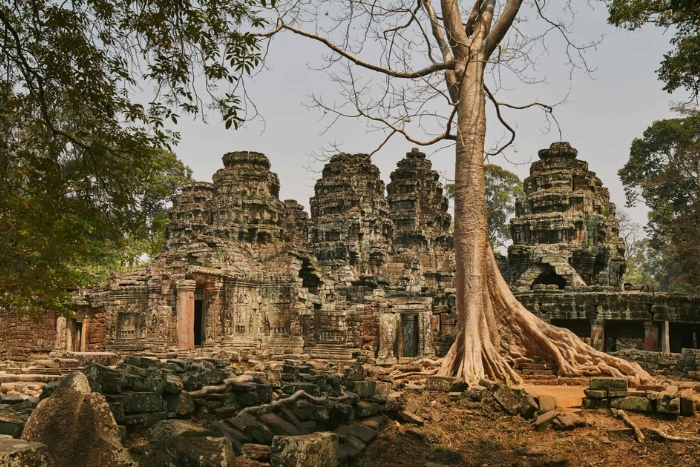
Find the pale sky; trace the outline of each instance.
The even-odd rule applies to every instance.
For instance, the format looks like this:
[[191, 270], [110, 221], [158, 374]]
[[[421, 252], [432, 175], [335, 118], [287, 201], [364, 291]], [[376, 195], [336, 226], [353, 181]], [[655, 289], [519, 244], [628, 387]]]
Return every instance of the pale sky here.
[[[596, 1], [595, 11], [582, 1], [572, 27], [578, 41], [594, 40], [604, 36], [602, 43], [586, 55], [589, 64], [597, 68], [592, 77], [576, 70], [571, 79], [561, 43], [552, 36], [549, 54], [541, 57], [535, 76], [546, 79], [546, 83], [535, 85], [521, 84], [499, 98], [519, 105], [535, 100], [556, 102], [568, 95], [567, 102], [554, 110], [563, 133], [563, 139], [579, 150], [579, 158], [589, 162], [589, 166], [610, 190], [612, 202], [624, 207], [624, 191], [616, 173], [628, 159], [630, 145], [653, 121], [673, 116], [668, 107], [672, 100], [683, 100], [683, 95], [669, 96], [654, 74], [663, 56], [670, 48], [671, 33], [649, 26], [638, 32], [629, 32], [606, 25], [606, 9]], [[321, 135], [326, 126], [321, 111], [304, 106], [312, 92], [331, 100], [339, 93], [324, 72], [310, 70], [321, 65], [320, 55], [325, 49], [307, 39], [287, 33], [273, 41], [268, 60], [269, 70], [265, 70], [256, 77], [249, 91], [266, 123], [255, 121], [236, 131], [224, 129], [223, 123], [212, 115], [208, 124], [181, 119], [176, 129], [181, 132], [182, 140], [174, 152], [192, 169], [196, 180], [210, 181], [213, 173], [222, 167], [221, 156], [227, 152], [239, 150], [257, 151], [266, 154], [281, 182], [280, 199], [295, 199], [307, 208], [318, 174], [309, 171], [308, 167], [320, 172], [323, 163], [315, 162], [309, 155], [330, 143], [338, 143], [345, 152], [371, 152], [383, 137], [379, 134], [368, 134], [364, 125], [356, 121], [344, 120], [328, 133]], [[542, 113], [536, 109], [509, 113], [509, 121], [517, 127], [517, 152], [509, 151], [507, 158], [521, 165], [513, 165], [500, 156], [492, 161], [516, 173], [522, 178], [528, 176], [529, 160], [537, 160], [537, 151], [560, 139], [558, 133], [543, 134], [544, 122]], [[386, 183], [398, 160], [415, 145], [397, 136], [372, 158]], [[421, 148], [431, 158], [435, 169], [451, 178], [454, 171], [454, 151], [449, 149], [432, 154], [437, 148]], [[487, 140], [492, 141], [502, 133], [495, 120], [490, 119]], [[629, 212], [641, 225], [646, 222], [645, 208], [638, 208]]]

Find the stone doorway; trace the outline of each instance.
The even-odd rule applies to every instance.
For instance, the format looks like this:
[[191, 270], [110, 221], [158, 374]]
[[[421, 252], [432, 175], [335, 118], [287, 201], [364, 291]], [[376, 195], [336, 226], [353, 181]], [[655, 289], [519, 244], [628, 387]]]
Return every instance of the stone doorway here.
[[194, 346], [202, 346], [204, 339], [204, 311], [203, 300], [195, 300], [194, 321], [193, 331], [194, 333]]
[[401, 315], [402, 343], [402, 357], [418, 357], [419, 337], [418, 314], [411, 313], [411, 314], [406, 313]]
[[82, 351], [83, 326], [83, 322], [74, 322], [73, 345], [73, 351], [78, 352]]

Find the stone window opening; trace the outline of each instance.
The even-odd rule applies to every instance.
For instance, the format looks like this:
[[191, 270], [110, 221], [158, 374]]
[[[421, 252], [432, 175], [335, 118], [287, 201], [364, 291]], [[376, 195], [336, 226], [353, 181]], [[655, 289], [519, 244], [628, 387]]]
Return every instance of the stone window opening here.
[[556, 285], [559, 290], [564, 289], [567, 284], [565, 279], [561, 276], [556, 273], [553, 268], [550, 267], [545, 271], [540, 274], [533, 282], [531, 286], [531, 290], [536, 285], [540, 284], [549, 285]]
[[302, 266], [299, 272], [299, 276], [302, 280], [302, 287], [307, 288], [310, 293], [317, 294], [318, 292], [318, 287], [321, 281], [317, 274], [315, 272], [312, 266], [310, 261], [307, 259], [302, 259]]

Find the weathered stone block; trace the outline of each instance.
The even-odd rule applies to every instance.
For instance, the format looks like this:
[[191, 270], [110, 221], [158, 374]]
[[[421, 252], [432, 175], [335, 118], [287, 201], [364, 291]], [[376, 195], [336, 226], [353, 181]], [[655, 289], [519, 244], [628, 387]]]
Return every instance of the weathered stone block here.
[[486, 387], [479, 385], [469, 388], [469, 396], [472, 401], [480, 402], [486, 395], [488, 393], [488, 389]]
[[426, 380], [426, 384], [425, 386], [426, 390], [431, 391], [443, 392], [447, 393], [451, 391], [453, 381], [452, 377], [433, 376], [429, 376]]
[[123, 424], [128, 426], [131, 425], [139, 425], [145, 428], [149, 427], [160, 421], [165, 420], [167, 417], [165, 412], [149, 412], [151, 413], [146, 413], [125, 415], [124, 419]]
[[589, 383], [589, 389], [597, 390], [616, 391], [628, 391], [628, 384], [627, 380], [623, 378], [603, 377], [596, 377], [594, 378], [590, 378]]
[[172, 419], [168, 420], [163, 420], [156, 423], [148, 429], [148, 439], [152, 441], [160, 441], [174, 437], [187, 437], [208, 436], [212, 435], [209, 431], [200, 425], [190, 421], [184, 420], [177, 420]]
[[354, 363], [345, 369], [344, 373], [344, 377], [346, 381], [363, 381], [365, 378], [365, 374], [364, 367], [359, 363]]
[[592, 410], [603, 409], [608, 407], [608, 399], [601, 399], [583, 398], [582, 401], [582, 409]]
[[532, 418], [536, 414], [538, 410], [538, 406], [536, 400], [532, 396], [528, 394], [524, 394], [521, 399], [521, 405], [519, 410], [522, 417], [528, 419]]
[[671, 414], [675, 415], [680, 414], [680, 399], [681, 398], [677, 397], [672, 399], [662, 398], [657, 400], [656, 412], [666, 414]]
[[158, 412], [163, 410], [163, 399], [161, 393], [149, 392], [131, 392], [118, 395], [106, 395], [108, 402], [119, 402], [122, 404], [125, 414], [141, 413]]
[[351, 390], [355, 393], [362, 398], [370, 397], [374, 396], [376, 388], [376, 383], [373, 381], [355, 381], [357, 382], [352, 382], [352, 386]]
[[587, 397], [591, 399], [603, 399], [607, 397], [607, 391], [603, 390], [598, 390], [584, 389], [584, 392]]
[[178, 416], [185, 416], [194, 412], [195, 406], [192, 397], [187, 392], [183, 391], [178, 394], [165, 394], [165, 399], [167, 403], [167, 411], [173, 413]]
[[512, 390], [508, 386], [504, 386], [497, 389], [493, 394], [494, 397], [499, 403], [506, 413], [513, 415], [517, 414], [520, 408], [521, 404], [521, 397]]
[[48, 454], [46, 445], [36, 442], [30, 442], [22, 440], [14, 439], [10, 437], [0, 436], [0, 467], [51, 467], [54, 465]]
[[163, 384], [163, 391], [172, 394], [179, 394], [183, 389], [183, 383], [180, 377], [172, 374], [168, 374], [165, 376], [165, 380]]
[[355, 413], [358, 418], [365, 418], [370, 417], [376, 415], [381, 411], [381, 407], [377, 403], [365, 401], [361, 401], [354, 404]]
[[270, 463], [272, 467], [337, 467], [338, 443], [336, 433], [322, 432], [299, 436], [275, 436], [272, 443], [271, 450]]
[[610, 402], [610, 407], [630, 411], [643, 412], [647, 412], [652, 411], [652, 405], [650, 400], [644, 397], [628, 396], [630, 397], [626, 397], [617, 399], [612, 399]]
[[680, 414], [686, 416], [695, 416], [695, 406], [693, 398], [693, 390], [691, 389], [680, 390]]
[[231, 466], [235, 465], [235, 457], [230, 440], [226, 438], [202, 437], [191, 437], [189, 438], [171, 438], [161, 441], [151, 443], [145, 447], [146, 454], [140, 463], [140, 467], [187, 466], [198, 467], [212, 467]]
[[282, 386], [282, 391], [286, 394], [293, 394], [298, 391], [302, 390], [308, 394], [314, 396], [318, 396], [320, 393], [320, 388], [316, 385], [312, 383], [298, 382], [292, 382]]
[[263, 445], [251, 443], [247, 443], [242, 446], [242, 454], [246, 457], [250, 459], [262, 462], [269, 462], [271, 454], [271, 450], [270, 446]]

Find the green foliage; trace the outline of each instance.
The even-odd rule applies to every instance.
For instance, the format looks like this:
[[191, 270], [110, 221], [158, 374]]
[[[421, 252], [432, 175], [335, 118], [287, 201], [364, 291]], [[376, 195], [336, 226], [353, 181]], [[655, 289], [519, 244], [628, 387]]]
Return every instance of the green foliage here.
[[611, 24], [633, 30], [647, 24], [652, 24], [665, 28], [673, 27], [674, 35], [670, 43], [675, 47], [669, 53], [665, 54], [660, 68], [657, 72], [660, 80], [665, 83], [664, 89], [670, 92], [683, 88], [689, 91], [693, 99], [697, 98], [700, 93], [700, 3], [695, 0], [609, 0], [608, 4], [609, 16], [608, 20]]
[[[168, 122], [177, 123], [180, 114], [202, 115], [207, 107], [219, 112], [227, 128], [238, 127], [244, 118], [238, 82], [241, 76], [248, 74], [261, 62], [258, 42], [246, 29], [265, 24], [255, 13], [256, 0], [203, 0], [194, 3], [159, 0], [77, 0], [70, 2], [34, 0], [17, 2], [0, 1], [0, 22], [5, 32], [0, 39], [0, 259], [0, 306], [12, 306], [28, 311], [43, 309], [66, 311], [67, 291], [103, 277], [108, 266], [133, 264], [142, 253], [153, 254], [159, 249], [165, 205], [173, 190], [189, 177], [189, 171], [168, 149], [179, 140], [179, 133], [166, 129]], [[144, 87], [153, 87], [153, 98], [144, 100]]]
[[[515, 198], [524, 194], [521, 181], [517, 175], [495, 164], [486, 164], [484, 167], [488, 225], [489, 238], [494, 248], [504, 245], [510, 238], [510, 228], [507, 219], [515, 213]], [[454, 198], [454, 184], [446, 184], [446, 193], [449, 198]]]

